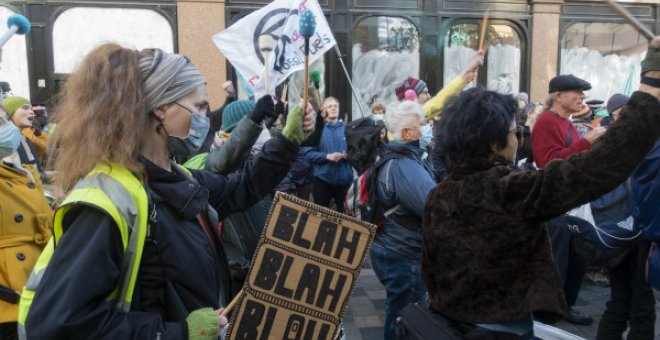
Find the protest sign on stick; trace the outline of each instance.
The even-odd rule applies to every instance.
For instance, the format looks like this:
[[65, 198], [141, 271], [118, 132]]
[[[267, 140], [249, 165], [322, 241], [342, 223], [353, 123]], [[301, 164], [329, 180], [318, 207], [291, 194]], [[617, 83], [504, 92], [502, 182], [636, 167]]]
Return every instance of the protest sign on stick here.
[[295, 197], [277, 192], [262, 237], [253, 259], [249, 274], [231, 318], [226, 339], [331, 339], [337, 331], [376, 231], [376, 226], [308, 202]]

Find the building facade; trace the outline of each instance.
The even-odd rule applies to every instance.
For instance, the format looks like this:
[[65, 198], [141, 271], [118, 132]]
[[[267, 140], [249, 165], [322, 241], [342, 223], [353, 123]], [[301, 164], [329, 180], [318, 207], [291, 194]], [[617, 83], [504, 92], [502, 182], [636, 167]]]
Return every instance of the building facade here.
[[[336, 39], [347, 69], [354, 82], [358, 99], [353, 97], [337, 54], [332, 49], [314, 67], [324, 71], [323, 86], [325, 94], [339, 98], [343, 111], [356, 115], [358, 102], [366, 109], [374, 102], [392, 102], [394, 87], [407, 76], [424, 79], [433, 93], [456, 76], [478, 45], [482, 16], [488, 10], [489, 24], [485, 39], [488, 50], [485, 63], [478, 76], [478, 84], [505, 93], [529, 92], [533, 101], [542, 101], [546, 95], [548, 80], [559, 73], [572, 73], [593, 82], [594, 90], [588, 95], [594, 99], [603, 99], [639, 81], [639, 63], [646, 50], [646, 40], [601, 1], [537, 0], [360, 0], [319, 0]], [[134, 48], [157, 47], [188, 55], [207, 78], [212, 107], [223, 102], [222, 82], [230, 78], [241, 87], [241, 81], [211, 40], [213, 35], [270, 1], [255, 0], [1, 0], [0, 5], [0, 21], [15, 12], [26, 16], [32, 24], [32, 31], [24, 37], [13, 38], [5, 45], [0, 80], [10, 80], [15, 94], [30, 96], [34, 103], [48, 103], [85, 52], [101, 41], [115, 41]], [[658, 32], [660, 23], [657, 1], [627, 1], [623, 6], [654, 32]]]

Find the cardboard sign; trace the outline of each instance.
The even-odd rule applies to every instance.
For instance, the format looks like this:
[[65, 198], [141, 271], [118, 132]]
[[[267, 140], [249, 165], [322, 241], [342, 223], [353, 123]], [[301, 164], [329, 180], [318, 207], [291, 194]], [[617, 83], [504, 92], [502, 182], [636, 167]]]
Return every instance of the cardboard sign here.
[[237, 306], [233, 311], [226, 339], [332, 339], [336, 334], [350, 297], [376, 231], [376, 226], [294, 197], [277, 192], [268, 219]]

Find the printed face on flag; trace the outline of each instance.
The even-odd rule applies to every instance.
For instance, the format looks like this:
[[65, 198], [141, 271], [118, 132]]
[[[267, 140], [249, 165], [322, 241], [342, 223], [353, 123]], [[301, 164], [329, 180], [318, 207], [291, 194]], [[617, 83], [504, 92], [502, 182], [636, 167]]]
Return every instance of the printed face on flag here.
[[[309, 40], [309, 63], [313, 62], [334, 46], [336, 42], [320, 7], [316, 0], [277, 0], [243, 18], [228, 28], [213, 37], [214, 43], [231, 63], [242, 75], [258, 97], [266, 93], [264, 86], [264, 70], [269, 69], [269, 93], [290, 74], [304, 68], [304, 38], [299, 34], [300, 16], [305, 10], [309, 10], [313, 13], [316, 23], [316, 29], [314, 34]], [[270, 35], [276, 43], [268, 58], [268, 65], [263, 64], [266, 59], [259, 46], [259, 39], [260, 35]]]

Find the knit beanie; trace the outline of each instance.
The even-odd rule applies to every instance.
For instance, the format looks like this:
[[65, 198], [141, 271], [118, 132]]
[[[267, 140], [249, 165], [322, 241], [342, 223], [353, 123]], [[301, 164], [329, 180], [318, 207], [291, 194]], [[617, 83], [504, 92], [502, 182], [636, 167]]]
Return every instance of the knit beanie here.
[[221, 130], [228, 132], [234, 129], [242, 117], [249, 115], [253, 111], [255, 107], [255, 103], [252, 101], [244, 100], [240, 100], [231, 103], [225, 107], [222, 116], [222, 121]]
[[17, 96], [12, 96], [5, 98], [2, 104], [5, 108], [6, 109], [9, 116], [12, 116], [16, 111], [19, 107], [25, 104], [30, 104], [29, 100], [25, 98]]
[[413, 89], [418, 95], [421, 93], [427, 88], [427, 84], [423, 81], [415, 78], [410, 77], [405, 80], [403, 84], [395, 89], [396, 96], [400, 101], [404, 99], [406, 90]]

